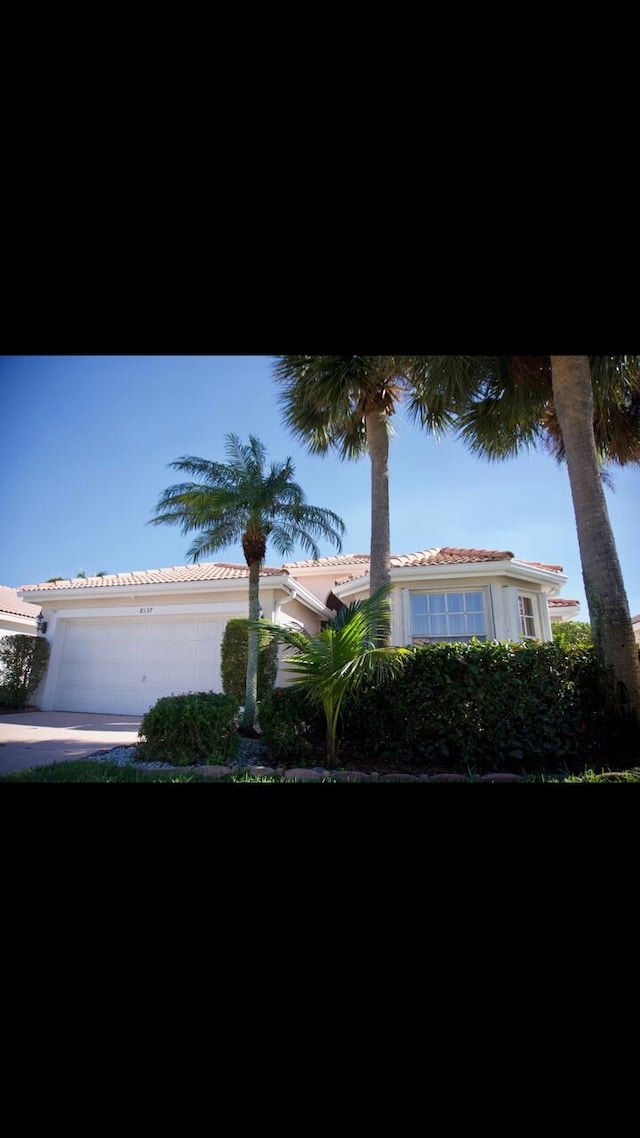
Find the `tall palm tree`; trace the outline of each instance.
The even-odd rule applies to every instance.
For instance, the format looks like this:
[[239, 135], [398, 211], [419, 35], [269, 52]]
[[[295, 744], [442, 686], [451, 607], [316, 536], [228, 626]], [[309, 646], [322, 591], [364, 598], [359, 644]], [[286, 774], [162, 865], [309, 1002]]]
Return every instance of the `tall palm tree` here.
[[322, 705], [325, 714], [327, 766], [334, 766], [336, 758], [336, 740], [338, 719], [345, 693], [354, 690], [365, 677], [380, 678], [383, 674], [399, 670], [412, 655], [410, 648], [379, 646], [378, 642], [389, 618], [389, 585], [382, 587], [369, 597], [343, 607], [328, 627], [311, 636], [270, 622], [261, 622], [255, 628], [266, 627], [281, 642], [295, 650], [284, 660], [294, 682], [301, 686], [313, 702]]
[[[392, 418], [401, 402], [405, 402], [409, 413], [416, 413], [412, 374], [413, 356], [323, 356], [287, 355], [277, 357], [274, 366], [274, 378], [280, 386], [279, 402], [283, 410], [284, 422], [312, 453], [326, 454], [332, 448], [345, 460], [358, 459], [368, 453], [371, 465], [371, 509], [370, 594], [390, 583], [390, 531], [388, 471], [389, 440], [393, 432]], [[423, 403], [422, 422], [436, 433], [451, 422], [446, 405], [435, 397], [427, 408]], [[384, 641], [389, 641], [390, 624], [388, 620], [381, 636]]]
[[[345, 531], [344, 521], [333, 511], [309, 505], [299, 484], [294, 481], [295, 468], [291, 458], [267, 464], [266, 448], [256, 436], [250, 435], [248, 444], [243, 444], [236, 434], [225, 435], [226, 464], [192, 456], [184, 456], [168, 465], [197, 479], [173, 485], [165, 490], [158, 501], [156, 514], [148, 524], [178, 524], [183, 534], [198, 532], [186, 555], [193, 562], [240, 540], [249, 570], [249, 620], [259, 621], [259, 576], [269, 540], [282, 556], [292, 554], [297, 544], [316, 558], [320, 555], [315, 538], [327, 539], [341, 549], [341, 537]], [[259, 634], [255, 627], [249, 630], [247, 673], [243, 728], [252, 730], [256, 713]]]
[[603, 462], [623, 464], [640, 461], [640, 357], [618, 356], [451, 356], [447, 357], [421, 357], [414, 362], [414, 382], [417, 386], [417, 407], [421, 396], [426, 405], [433, 394], [447, 398], [457, 409], [455, 430], [474, 451], [491, 459], [514, 456], [522, 446], [546, 445], [558, 459], [566, 461], [574, 509], [585, 589], [591, 620], [594, 646], [600, 670], [603, 704], [616, 713], [640, 719], [640, 665], [634, 640], [629, 607], [603, 489]]

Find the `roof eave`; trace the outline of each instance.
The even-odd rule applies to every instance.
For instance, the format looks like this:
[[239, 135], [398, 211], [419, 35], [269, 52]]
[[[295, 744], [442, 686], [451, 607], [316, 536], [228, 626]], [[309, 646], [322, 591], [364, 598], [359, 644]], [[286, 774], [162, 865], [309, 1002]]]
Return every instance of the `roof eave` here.
[[[562, 573], [526, 565], [515, 560], [483, 561], [415, 566], [391, 567], [390, 573], [391, 583], [404, 585], [414, 581], [453, 579], [465, 579], [482, 574], [515, 578], [547, 586], [544, 591], [549, 593], [556, 592], [565, 584], [568, 578]], [[340, 599], [369, 587], [370, 574], [363, 574], [350, 581], [334, 586], [333, 591]]]
[[[38, 598], [39, 603], [48, 607], [57, 602], [90, 598], [93, 603], [108, 596], [122, 598], [129, 597], [165, 595], [174, 591], [178, 592], [182, 595], [205, 592], [209, 590], [218, 591], [247, 591], [249, 577], [240, 577], [202, 579], [195, 581], [160, 582], [141, 584], [119, 584], [48, 589], [29, 591], [28, 596]], [[276, 576], [269, 576], [261, 579], [261, 585], [271, 588], [276, 587], [285, 588], [290, 579], [287, 573]], [[19, 589], [17, 594], [23, 599], [23, 595]]]

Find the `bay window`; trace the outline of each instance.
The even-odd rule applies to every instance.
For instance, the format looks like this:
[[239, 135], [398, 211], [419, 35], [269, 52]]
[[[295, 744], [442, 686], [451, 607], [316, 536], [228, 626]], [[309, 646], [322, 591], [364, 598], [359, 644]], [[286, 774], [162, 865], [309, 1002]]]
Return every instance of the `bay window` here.
[[411, 637], [414, 643], [429, 642], [467, 642], [474, 638], [484, 642], [487, 638], [487, 624], [484, 591], [416, 592], [410, 595]]

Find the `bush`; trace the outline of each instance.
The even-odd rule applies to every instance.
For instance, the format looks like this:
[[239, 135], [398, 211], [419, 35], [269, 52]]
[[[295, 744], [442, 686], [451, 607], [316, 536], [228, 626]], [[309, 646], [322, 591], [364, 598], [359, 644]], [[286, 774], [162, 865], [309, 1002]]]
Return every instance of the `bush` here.
[[34, 692], [45, 675], [50, 653], [49, 643], [45, 638], [20, 634], [0, 638], [0, 710], [23, 710], [26, 706], [30, 695]]
[[[223, 637], [221, 651], [221, 668], [223, 692], [234, 696], [240, 705], [244, 705], [246, 690], [246, 676], [248, 656], [248, 629], [245, 621], [239, 618], [229, 620], [226, 625]], [[278, 668], [278, 645], [271, 635], [261, 631], [257, 683], [257, 701], [261, 701], [267, 693], [273, 690]]]
[[595, 658], [592, 648], [563, 648], [552, 643], [473, 643], [430, 644], [418, 647], [403, 672], [379, 685], [370, 684], [346, 701], [340, 729], [345, 740], [358, 744], [373, 760], [377, 755], [410, 766], [471, 768], [488, 771], [551, 768], [589, 757], [600, 749], [606, 728], [598, 708]]
[[316, 746], [324, 747], [324, 720], [322, 708], [312, 705], [306, 693], [297, 684], [286, 688], [277, 688], [265, 695], [259, 707], [259, 723], [264, 743], [268, 746], [274, 761], [297, 762], [302, 763], [312, 757]]
[[144, 740], [138, 748], [142, 759], [163, 761], [178, 765], [207, 764], [225, 764], [237, 756], [239, 745], [237, 725], [238, 702], [233, 696], [214, 692], [200, 692], [162, 697], [142, 718], [139, 735]]
[[573, 620], [566, 622], [554, 622], [552, 629], [553, 642], [565, 648], [571, 646], [589, 646], [593, 644], [593, 637], [590, 623]]

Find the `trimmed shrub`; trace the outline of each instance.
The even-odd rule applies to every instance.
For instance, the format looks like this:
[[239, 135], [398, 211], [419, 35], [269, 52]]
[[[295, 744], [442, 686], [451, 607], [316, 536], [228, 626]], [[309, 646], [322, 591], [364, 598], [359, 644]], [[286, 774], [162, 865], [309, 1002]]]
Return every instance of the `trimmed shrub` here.
[[199, 692], [162, 697], [142, 718], [139, 734], [143, 741], [138, 748], [142, 759], [170, 762], [174, 765], [225, 764], [237, 756], [239, 745], [237, 725], [238, 702], [233, 696], [214, 692]]
[[527, 642], [521, 643], [447, 643], [419, 646], [403, 672], [377, 685], [370, 684], [347, 700], [342, 717], [341, 734], [373, 759], [378, 756], [410, 766], [471, 768], [489, 771], [552, 768], [587, 758], [601, 747], [606, 727], [598, 708], [595, 658], [592, 648], [562, 648], [554, 643]]
[[314, 755], [314, 744], [324, 746], [324, 717], [321, 707], [313, 705], [305, 692], [299, 686], [293, 685], [286, 688], [276, 688], [264, 696], [259, 708], [259, 723], [264, 743], [268, 746], [275, 761], [302, 763]]
[[49, 660], [50, 650], [48, 641], [43, 637], [17, 634], [0, 638], [0, 709], [5, 711], [14, 710], [23, 710], [26, 706], [30, 695], [35, 691], [45, 674]]
[[[221, 668], [223, 692], [234, 696], [240, 705], [244, 705], [246, 689], [246, 676], [248, 656], [248, 630], [244, 619], [230, 619], [226, 624], [221, 647]], [[257, 698], [259, 703], [269, 691], [273, 690], [278, 668], [278, 644], [266, 631], [260, 634], [260, 642], [257, 684]]]

